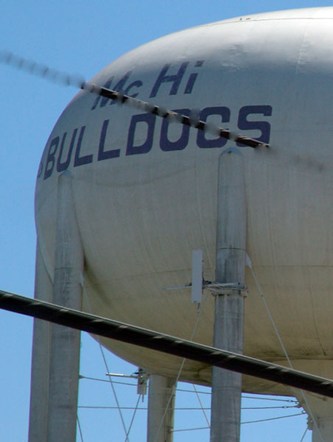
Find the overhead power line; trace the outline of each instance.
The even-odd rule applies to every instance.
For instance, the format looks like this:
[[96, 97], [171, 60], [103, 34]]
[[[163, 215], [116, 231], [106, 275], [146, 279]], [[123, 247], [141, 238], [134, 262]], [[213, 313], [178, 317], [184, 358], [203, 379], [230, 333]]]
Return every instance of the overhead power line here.
[[73, 86], [78, 88], [114, 101], [123, 104], [127, 105], [170, 121], [191, 127], [212, 135], [239, 143], [253, 148], [262, 147], [269, 147], [268, 144], [253, 138], [241, 135], [224, 128], [211, 124], [199, 119], [195, 116], [189, 116], [170, 110], [158, 105], [138, 99], [114, 90], [85, 81], [83, 77], [66, 73], [37, 62], [22, 57], [7, 51], [0, 51], [0, 63], [5, 64], [56, 83], [67, 86]]
[[30, 316], [91, 333], [97, 335], [136, 345], [215, 366], [252, 376], [320, 394], [320, 395], [333, 398], [333, 384], [331, 380], [308, 374], [292, 369], [239, 354], [192, 342], [183, 339], [112, 320], [67, 308], [42, 301], [24, 297], [0, 290], [0, 308]]

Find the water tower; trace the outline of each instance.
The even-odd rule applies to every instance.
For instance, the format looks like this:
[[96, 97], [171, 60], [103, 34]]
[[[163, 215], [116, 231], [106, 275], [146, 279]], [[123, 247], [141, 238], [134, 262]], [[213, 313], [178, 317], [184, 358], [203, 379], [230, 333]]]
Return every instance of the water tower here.
[[[239, 142], [171, 122], [156, 115], [121, 105], [87, 92], [80, 92], [64, 110], [47, 142], [39, 169], [36, 190], [36, 218], [38, 238], [36, 297], [63, 303], [97, 314], [211, 345], [213, 341], [217, 299], [235, 298], [237, 322], [244, 320], [244, 354], [288, 366], [288, 357], [295, 368], [323, 376], [333, 377], [332, 317], [333, 263], [332, 205], [333, 177], [332, 131], [330, 122], [333, 99], [331, 83], [333, 72], [333, 7], [270, 13], [222, 21], [172, 34], [143, 46], [121, 57], [96, 75], [92, 82], [227, 129], [269, 144], [269, 148], [251, 148]], [[67, 355], [72, 364], [72, 373], [78, 370], [78, 337], [60, 334], [50, 339], [47, 326], [36, 325], [34, 352], [32, 414], [41, 418], [32, 425], [31, 442], [38, 439], [37, 431], [46, 431], [45, 419], [54, 405], [39, 405], [45, 391], [58, 392], [57, 376], [73, 385], [72, 377], [62, 371], [64, 340], [73, 340], [73, 349]], [[159, 388], [172, 388], [182, 360], [126, 344], [103, 340], [103, 344], [120, 356], [145, 369]], [[295, 392], [315, 420], [313, 441], [331, 440], [333, 410], [332, 403], [313, 396], [306, 398]], [[204, 289], [199, 322], [189, 289], [182, 288], [192, 280], [192, 250], [203, 250], [205, 281], [218, 282], [218, 290]], [[186, 361], [179, 376], [183, 380], [204, 384], [211, 384], [211, 366]], [[244, 376], [242, 391], [277, 394], [292, 394], [281, 386]], [[278, 330], [278, 339], [258, 291], [264, 296]], [[60, 342], [54, 354], [50, 342]], [[68, 273], [65, 290], [60, 290]]]

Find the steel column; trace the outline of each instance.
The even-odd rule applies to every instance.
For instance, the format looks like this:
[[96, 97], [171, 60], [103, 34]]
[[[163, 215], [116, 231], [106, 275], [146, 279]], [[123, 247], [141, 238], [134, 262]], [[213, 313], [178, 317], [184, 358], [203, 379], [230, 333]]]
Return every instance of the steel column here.
[[[33, 347], [29, 442], [39, 442], [43, 441], [54, 442], [75, 442], [76, 438], [77, 406], [80, 350], [80, 332], [60, 325], [53, 325], [37, 320], [34, 326], [34, 338]], [[59, 178], [57, 207], [55, 249], [55, 264], [53, 286], [46, 271], [45, 264], [40, 251], [40, 247], [37, 247], [35, 297], [75, 309], [81, 310], [83, 262], [83, 252], [74, 207], [72, 195], [72, 179], [69, 173], [64, 173]]]
[[173, 442], [174, 413], [174, 408], [176, 384], [175, 380], [170, 378], [154, 374], [149, 377], [148, 411], [147, 442]]
[[[220, 156], [219, 163], [218, 186], [217, 234], [216, 245], [216, 281], [217, 287], [215, 295], [214, 347], [239, 353], [243, 352], [243, 291], [245, 279], [246, 244], [246, 205], [243, 158], [237, 149], [229, 149]], [[240, 438], [240, 419], [242, 380], [241, 374], [218, 368], [213, 366], [212, 373], [211, 431], [210, 442], [238, 442]]]
[[[298, 395], [300, 402], [308, 413], [309, 426], [312, 428], [312, 442], [331, 442], [333, 433], [333, 400], [322, 396], [305, 393], [306, 401], [304, 401], [304, 395]], [[327, 361], [318, 361], [318, 365], [322, 365], [324, 374], [329, 376], [332, 371], [331, 363], [327, 363]]]
[[[50, 387], [49, 394], [48, 435], [48, 442], [75, 442], [76, 438], [77, 407], [80, 351], [80, 332], [58, 325], [53, 325], [51, 335]], [[57, 227], [56, 236], [55, 269], [53, 291], [53, 303], [81, 310], [82, 294], [83, 252], [76, 217], [72, 195], [72, 179], [70, 174], [66, 172], [59, 176], [58, 187]]]
[[[31, 377], [30, 411], [29, 432], [29, 442], [47, 441], [48, 400], [49, 396], [49, 376], [50, 354], [50, 323], [38, 319], [34, 319]], [[35, 298], [50, 302], [52, 302], [52, 283], [45, 267], [40, 248], [39, 242], [37, 242], [36, 257], [35, 286]]]

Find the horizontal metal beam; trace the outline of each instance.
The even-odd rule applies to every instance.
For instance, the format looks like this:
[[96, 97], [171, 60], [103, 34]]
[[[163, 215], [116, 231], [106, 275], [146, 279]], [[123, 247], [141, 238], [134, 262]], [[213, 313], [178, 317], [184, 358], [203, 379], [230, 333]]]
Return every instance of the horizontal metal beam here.
[[188, 341], [183, 339], [113, 320], [78, 311], [42, 301], [24, 297], [0, 290], [0, 308], [84, 331], [94, 334], [166, 353], [234, 371], [244, 374], [290, 386], [333, 398], [333, 384], [331, 380], [308, 374], [292, 369], [246, 356]]

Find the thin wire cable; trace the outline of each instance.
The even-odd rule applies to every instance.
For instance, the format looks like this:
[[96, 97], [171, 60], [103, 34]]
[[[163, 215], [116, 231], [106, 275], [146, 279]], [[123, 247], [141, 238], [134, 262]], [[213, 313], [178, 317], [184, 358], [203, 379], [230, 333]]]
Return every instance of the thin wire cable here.
[[255, 397], [249, 396], [243, 395], [245, 396], [241, 396], [245, 399], [252, 400], [270, 401], [280, 402], [284, 402], [298, 404], [298, 401], [293, 399], [282, 399], [266, 397]]
[[192, 127], [211, 135], [234, 141], [253, 148], [260, 147], [270, 147], [265, 143], [252, 138], [240, 135], [222, 127], [218, 127], [199, 119], [194, 111], [191, 116], [179, 113], [162, 107], [152, 103], [143, 101], [124, 94], [118, 91], [99, 86], [90, 82], [86, 82], [82, 76], [68, 74], [45, 65], [22, 57], [7, 51], [0, 51], [0, 62], [31, 74], [53, 82], [67, 86], [73, 86], [88, 92], [99, 95], [114, 101], [120, 104], [126, 104], [132, 107], [157, 116], [169, 121]]
[[[122, 411], [114, 385], [113, 381], [111, 376], [109, 376], [108, 382], [111, 387], [113, 394], [117, 407], [122, 425], [126, 438], [125, 442], [130, 442], [127, 436], [127, 432], [128, 432], [127, 428]], [[104, 351], [102, 345], [98, 342], [105, 368], [107, 373], [110, 373], [110, 371]], [[86, 293], [84, 289], [82, 291], [86, 301], [87, 306], [89, 311], [92, 311], [90, 300], [86, 295], [85, 297]], [[74, 205], [74, 209], [75, 211], [75, 207]]]
[[308, 428], [306, 428], [304, 433], [303, 434], [301, 439], [300, 442], [303, 442], [308, 431]]
[[175, 429], [172, 431], [173, 433], [182, 432], [199, 431], [200, 430], [208, 430], [211, 428], [209, 427], [192, 427], [194, 428], [189, 428], [179, 429], [175, 430]]
[[192, 384], [192, 386], [196, 395], [198, 401], [200, 405], [200, 407], [203, 413], [208, 426], [210, 426], [210, 421], [205, 410], [207, 410], [204, 407], [199, 394], [196, 388], [195, 384]]
[[270, 418], [263, 419], [257, 420], [248, 421], [242, 422], [242, 425], [266, 422], [271, 421], [279, 420], [289, 418], [301, 416], [303, 416], [307, 413], [304, 412], [300, 412], [302, 413], [299, 413], [288, 415], [281, 416]]
[[[118, 407], [116, 406], [108, 406], [90, 405], [81, 405], [77, 408], [88, 409], [103, 409], [118, 410]], [[120, 408], [123, 410], [128, 410], [132, 411], [136, 409], [139, 410], [146, 411], [147, 409], [147, 407], [131, 407], [121, 406]]]
[[[271, 418], [257, 420], [247, 421], [240, 423], [243, 425], [250, 424], [254, 424], [271, 421], [284, 419], [296, 417], [304, 415], [306, 413], [299, 413], [290, 415], [284, 416], [282, 416]], [[173, 432], [187, 432], [201, 430], [208, 430], [211, 428], [209, 427], [198, 427], [194, 428], [185, 428], [181, 429], [173, 430]]]
[[277, 409], [281, 410], [290, 409], [295, 409], [300, 407], [296, 405], [290, 405], [288, 406], [276, 406], [258, 407], [243, 407], [240, 409], [245, 410], [270, 410]]
[[287, 350], [277, 326], [271, 312], [267, 301], [265, 297], [253, 268], [252, 263], [251, 263], [249, 267], [257, 288], [257, 292], [259, 295], [261, 299], [264, 304], [265, 309], [270, 321], [275, 333], [280, 345], [286, 359], [290, 367], [293, 368], [293, 365], [291, 360], [288, 354]]
[[[205, 300], [205, 298], [203, 298], [203, 302], [199, 305], [198, 304], [196, 321], [194, 325], [190, 339], [190, 341], [192, 341], [197, 331], [203, 308], [203, 304]], [[157, 433], [154, 438], [154, 442], [157, 442], [159, 435], [161, 431], [164, 420], [169, 409], [170, 404], [173, 398], [173, 393], [172, 393], [169, 398], [166, 405], [165, 410], [158, 428]], [[177, 384], [179, 380], [184, 366], [187, 358], [183, 358], [175, 380], [175, 384]]]
[[[80, 379], [85, 380], [100, 382], [109, 383], [109, 379], [103, 379], [91, 377], [86, 376], [82, 375], [80, 375]], [[121, 382], [112, 380], [114, 384], [124, 385], [132, 387], [137, 387], [137, 385], [133, 383]]]
[[[290, 367], [290, 368], [294, 368], [285, 346], [282, 338], [277, 327], [265, 296], [253, 267], [250, 257], [248, 257], [248, 265], [257, 288], [257, 292], [263, 303], [267, 314], [271, 323], [280, 345], [283, 352]], [[311, 409], [310, 405], [305, 394], [303, 390], [300, 390], [300, 392], [308, 413], [312, 420], [315, 427], [316, 427], [319, 436], [322, 442], [325, 442], [318, 424]]]
[[[180, 388], [177, 388], [176, 391], [178, 392], [182, 392], [194, 394], [194, 391], [192, 390]], [[198, 391], [198, 394], [209, 395], [211, 395], [211, 392], [209, 391], [205, 392], [207, 391]]]
[[65, 86], [69, 86], [80, 87], [85, 82], [84, 77], [80, 75], [70, 74], [50, 67], [42, 63], [29, 59], [23, 57], [6, 50], [0, 50], [0, 63], [5, 64], [14, 68], [24, 71], [29, 74], [35, 76], [45, 79], [57, 84]]
[[84, 442], [82, 429], [81, 426], [80, 420], [78, 414], [77, 416], [77, 424], [78, 428], [81, 441], [82, 442]]
[[[294, 409], [300, 407], [294, 406], [273, 406], [271, 407], [242, 407], [242, 410], [277, 410]], [[105, 409], [116, 410], [119, 408], [115, 406], [109, 406], [89, 405], [81, 405], [77, 408], [88, 409]], [[210, 407], [201, 406], [199, 407], [175, 407], [175, 411], [195, 411], [210, 410]], [[130, 411], [137, 410], [145, 411], [149, 408], [145, 407], [133, 407], [121, 406], [120, 408], [123, 410], [132, 410]]]
[[126, 442], [130, 439], [128, 439], [130, 432], [132, 428], [133, 423], [137, 412], [139, 408], [140, 396], [138, 396], [138, 397], [135, 409], [134, 409], [131, 421], [126, 435], [125, 442]]
[[[247, 421], [240, 423], [243, 425], [250, 424], [254, 424], [271, 421], [284, 419], [296, 417], [304, 415], [306, 413], [298, 413], [296, 414], [282, 416], [271, 418], [256, 420], [251, 421]], [[174, 434], [176, 432], [187, 432], [201, 430], [208, 430], [211, 428], [209, 427], [198, 427], [194, 428], [188, 428], [173, 430]]]
[[[194, 391], [183, 389], [176, 389], [179, 391], [190, 393], [195, 393], [198, 398], [201, 407], [195, 409], [197, 410], [201, 410], [205, 417], [207, 423], [207, 427], [173, 430], [173, 432], [178, 432], [206, 430], [210, 428], [210, 424], [198, 394], [212, 394], [208, 392], [198, 392], [193, 384]], [[277, 409], [296, 408], [297, 401], [286, 399], [278, 399], [260, 398], [248, 396], [247, 398], [255, 400], [271, 400], [281, 402], [295, 403], [295, 405], [290, 406], [272, 407], [244, 407], [241, 409]], [[121, 407], [118, 404], [117, 407], [80, 407], [83, 408], [113, 409], [122, 410], [129, 409], [134, 410], [133, 416], [129, 427], [126, 434], [125, 442], [130, 441], [128, 439], [134, 420], [136, 414], [138, 410], [145, 410], [145, 408], [139, 408], [138, 405], [140, 397], [138, 399], [136, 408], [130, 407]], [[306, 413], [299, 413], [290, 415], [272, 418], [262, 419], [251, 421], [242, 422], [242, 424], [258, 423], [303, 415]], [[194, 337], [198, 326], [201, 311], [199, 308], [193, 331], [192, 332], [191, 341]], [[183, 359], [177, 377], [177, 382], [179, 379], [186, 359]], [[170, 396], [166, 409], [167, 411], [173, 396]], [[176, 408], [176, 410], [189, 410], [190, 408]], [[162, 425], [166, 415], [166, 411], [163, 416]], [[161, 424], [157, 434], [158, 435], [161, 428]], [[100, 378], [95, 380], [100, 381]], [[105, 368], [109, 371], [108, 367]], [[134, 385], [133, 383], [128, 385]], [[101, 348], [103, 352], [102, 346]]]
[[[265, 401], [271, 401], [282, 402], [298, 404], [298, 401], [294, 399], [282, 399], [267, 397], [260, 397], [243, 395], [242, 396], [243, 399], [253, 400], [260, 401], [258, 400]], [[194, 391], [187, 389], [185, 389], [177, 388], [176, 391], [194, 394]], [[205, 395], [211, 395], [211, 391], [198, 391], [198, 394]]]
[[[118, 398], [115, 388], [113, 384], [113, 381], [110, 375], [109, 379], [109, 383], [111, 387], [114, 397], [119, 413], [122, 424], [126, 437], [125, 442], [129, 442], [129, 438], [127, 436], [127, 432], [128, 432], [120, 404]], [[101, 344], [99, 342], [99, 345], [102, 356], [107, 372], [110, 372], [107, 361], [106, 359], [104, 350]]]

